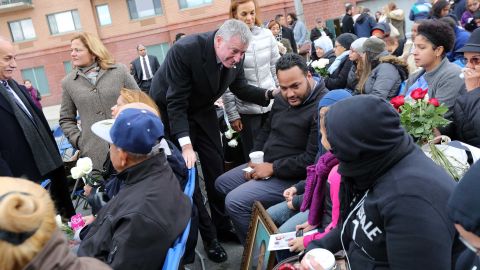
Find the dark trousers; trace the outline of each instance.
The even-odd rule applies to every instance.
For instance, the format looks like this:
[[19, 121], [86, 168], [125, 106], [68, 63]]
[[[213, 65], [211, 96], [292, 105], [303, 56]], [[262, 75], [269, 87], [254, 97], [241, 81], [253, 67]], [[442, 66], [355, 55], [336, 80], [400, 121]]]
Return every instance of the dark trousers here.
[[241, 119], [243, 126], [241, 133], [241, 137], [242, 145], [245, 161], [250, 161], [249, 154], [253, 148], [255, 139], [261, 128], [268, 117], [269, 112], [262, 114], [240, 114]]
[[148, 94], [149, 94], [151, 83], [152, 79], [148, 80], [144, 80], [140, 81], [140, 83], [138, 85], [140, 89]]
[[[225, 213], [224, 197], [215, 190], [215, 182], [218, 177], [223, 174], [223, 156], [221, 150], [216, 145], [217, 143], [220, 145], [220, 134], [218, 131], [218, 137], [212, 138], [205, 133], [203, 129], [197, 126], [197, 124], [190, 122], [190, 136], [195, 151], [198, 153], [203, 172], [210, 210], [211, 215], [211, 219], [217, 230], [229, 230], [231, 226], [228, 217]], [[209, 224], [201, 224], [208, 219], [208, 213], [199, 208], [200, 230], [202, 232], [202, 227]], [[195, 190], [195, 200], [201, 200], [200, 189]], [[212, 139], [217, 139], [219, 142], [212, 142]], [[202, 238], [205, 236], [202, 233]], [[210, 225], [209, 227], [214, 227]]]
[[75, 212], [68, 188], [67, 179], [65, 174], [65, 170], [63, 166], [62, 166], [45, 175], [42, 179], [50, 179], [51, 183], [49, 191], [58, 212], [62, 217], [70, 219], [71, 216], [75, 215]]

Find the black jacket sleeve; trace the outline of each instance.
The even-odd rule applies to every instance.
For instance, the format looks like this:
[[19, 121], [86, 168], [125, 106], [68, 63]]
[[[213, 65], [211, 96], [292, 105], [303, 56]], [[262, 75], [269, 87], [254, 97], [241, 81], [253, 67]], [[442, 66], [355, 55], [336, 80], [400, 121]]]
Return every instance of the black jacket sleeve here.
[[308, 139], [307, 145], [305, 151], [298, 155], [291, 156], [273, 161], [273, 170], [275, 176], [281, 179], [289, 179], [298, 180], [298, 175], [306, 175], [306, 164], [313, 164], [315, 160], [316, 155], [318, 151], [318, 139], [317, 118], [312, 117], [310, 128], [310, 133]]
[[[169, 68], [165, 69], [165, 75], [164, 75], [169, 86], [166, 95], [168, 116], [171, 127], [171, 133], [177, 138], [189, 136], [189, 130], [188, 115], [187, 111], [189, 107], [189, 99], [193, 89], [192, 90], [191, 70], [181, 55], [186, 53], [181, 51], [181, 46], [174, 46], [169, 51], [165, 60], [167, 65]], [[169, 58], [168, 54], [172, 54]]]
[[295, 210], [300, 210], [302, 202], [303, 202], [303, 196], [304, 198], [303, 194], [301, 195], [297, 195], [293, 196], [292, 200], [292, 204]]
[[452, 263], [452, 248], [455, 235], [455, 230], [453, 226], [447, 226], [452, 222], [443, 219], [438, 210], [433, 207], [430, 203], [422, 198], [412, 196], [408, 197], [405, 196], [398, 199], [394, 199], [381, 210], [381, 215], [384, 217], [387, 253], [390, 269], [451, 269]]
[[303, 194], [305, 192], [306, 180], [301, 180], [303, 181], [300, 181], [296, 184], [292, 186], [295, 187], [297, 191], [297, 194]]
[[2, 156], [2, 154], [0, 151], [0, 176], [13, 176], [12, 172], [11, 171], [10, 167], [7, 162], [6, 162]]
[[350, 70], [352, 66], [352, 63], [347, 57], [343, 62], [333, 74], [325, 79], [325, 83], [326, 87], [330, 90], [340, 89], [344, 89], [347, 85], [347, 80]]

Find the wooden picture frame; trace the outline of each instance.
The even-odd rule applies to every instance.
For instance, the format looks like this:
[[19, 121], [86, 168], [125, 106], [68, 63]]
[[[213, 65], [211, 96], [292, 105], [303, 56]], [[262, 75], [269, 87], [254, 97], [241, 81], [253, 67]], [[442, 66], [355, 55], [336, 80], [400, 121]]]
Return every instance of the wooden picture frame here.
[[[258, 269], [265, 270], [269, 270], [273, 268], [275, 264], [275, 252], [267, 250], [270, 235], [275, 234], [278, 229], [262, 205], [259, 201], [255, 201], [253, 206], [252, 215], [246, 240], [240, 269], [243, 270]], [[259, 261], [261, 265], [257, 265]], [[258, 255], [263, 254], [262, 257]]]

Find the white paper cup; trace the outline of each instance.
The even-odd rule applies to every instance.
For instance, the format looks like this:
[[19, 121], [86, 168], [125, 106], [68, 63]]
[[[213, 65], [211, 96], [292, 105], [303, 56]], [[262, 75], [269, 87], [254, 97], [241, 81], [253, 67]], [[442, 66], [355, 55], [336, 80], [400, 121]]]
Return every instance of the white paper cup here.
[[[328, 250], [320, 248], [310, 250], [306, 255], [305, 254], [306, 258], [313, 258], [317, 263], [321, 265], [323, 269], [328, 270], [332, 270], [336, 268], [336, 264], [334, 255]], [[309, 260], [307, 260], [310, 270], [314, 270], [314, 269], [311, 265]]]
[[252, 163], [257, 164], [263, 163], [264, 152], [262, 151], [256, 151], [251, 153], [250, 152], [249, 156], [251, 160]]

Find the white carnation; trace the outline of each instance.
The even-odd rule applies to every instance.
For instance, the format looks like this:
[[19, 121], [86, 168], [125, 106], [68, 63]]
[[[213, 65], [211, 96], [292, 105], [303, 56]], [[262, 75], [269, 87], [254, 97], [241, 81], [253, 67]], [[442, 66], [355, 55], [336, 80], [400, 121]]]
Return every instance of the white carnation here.
[[228, 142], [228, 146], [233, 147], [233, 148], [237, 146], [238, 146], [238, 141], [235, 139], [233, 139]]
[[77, 167], [72, 167], [70, 171], [73, 179], [78, 179], [82, 177], [83, 177], [84, 174], [81, 169]]
[[77, 164], [76, 162], [76, 167], [78, 167], [84, 174], [88, 174], [92, 171], [93, 165], [92, 161], [89, 157], [86, 157], [78, 159]]
[[231, 139], [233, 135], [233, 131], [230, 129], [228, 129], [224, 134], [227, 139]]

